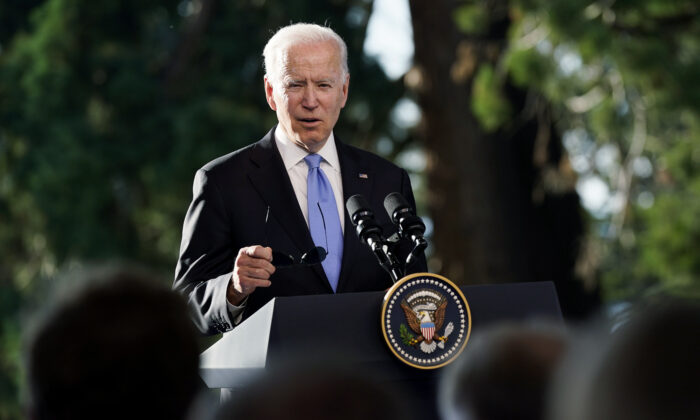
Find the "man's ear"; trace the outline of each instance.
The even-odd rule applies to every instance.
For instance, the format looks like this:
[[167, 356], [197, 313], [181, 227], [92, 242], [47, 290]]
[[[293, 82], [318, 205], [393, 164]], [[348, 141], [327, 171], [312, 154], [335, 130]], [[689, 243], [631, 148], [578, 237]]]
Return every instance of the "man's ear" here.
[[264, 79], [264, 83], [266, 98], [268, 104], [272, 110], [276, 111], [276, 104], [274, 100], [273, 91], [273, 86], [271, 82], [269, 80], [267, 75], [265, 75]]
[[343, 86], [342, 85], [343, 101], [341, 107], [342, 109], [345, 105], [348, 97], [349, 87], [350, 76], [351, 75], [347, 74]]

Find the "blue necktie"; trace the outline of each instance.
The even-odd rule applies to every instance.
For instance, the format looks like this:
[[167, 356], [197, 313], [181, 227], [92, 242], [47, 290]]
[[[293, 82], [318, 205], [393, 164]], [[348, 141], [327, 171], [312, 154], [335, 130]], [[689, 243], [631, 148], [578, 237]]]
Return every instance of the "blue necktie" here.
[[327, 255], [322, 265], [333, 291], [336, 292], [341, 266], [343, 247], [343, 236], [337, 207], [333, 190], [323, 170], [319, 167], [322, 157], [317, 154], [309, 154], [304, 159], [309, 168], [307, 179], [307, 201], [310, 232], [315, 245], [327, 248]]

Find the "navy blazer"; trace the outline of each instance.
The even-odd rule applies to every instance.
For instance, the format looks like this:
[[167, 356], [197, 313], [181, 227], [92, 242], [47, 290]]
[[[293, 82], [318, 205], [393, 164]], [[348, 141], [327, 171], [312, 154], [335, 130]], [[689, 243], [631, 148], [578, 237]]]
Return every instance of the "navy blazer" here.
[[[274, 127], [260, 141], [209, 162], [196, 173], [193, 186], [193, 198], [184, 221], [181, 246], [173, 287], [187, 296], [196, 324], [202, 332], [210, 334], [231, 330], [226, 302], [226, 292], [236, 257], [240, 248], [252, 245], [262, 245], [297, 256], [315, 246], [275, 142]], [[373, 154], [342, 143], [335, 137], [341, 169], [344, 200], [356, 194], [363, 194], [372, 206], [377, 220], [387, 237], [397, 231], [383, 208], [383, 200], [390, 192], [400, 192], [415, 209], [415, 202], [407, 171]], [[344, 249], [337, 293], [386, 290], [392, 283], [389, 275], [379, 265], [369, 247], [361, 243], [346, 210], [344, 233]], [[272, 275], [270, 288], [257, 288], [248, 298], [243, 315], [244, 320], [274, 297], [334, 293], [319, 263], [314, 266], [299, 266], [278, 270]], [[422, 255], [409, 272], [428, 271]], [[396, 251], [402, 257], [410, 247]], [[265, 218], [269, 205], [270, 214], [266, 227]]]

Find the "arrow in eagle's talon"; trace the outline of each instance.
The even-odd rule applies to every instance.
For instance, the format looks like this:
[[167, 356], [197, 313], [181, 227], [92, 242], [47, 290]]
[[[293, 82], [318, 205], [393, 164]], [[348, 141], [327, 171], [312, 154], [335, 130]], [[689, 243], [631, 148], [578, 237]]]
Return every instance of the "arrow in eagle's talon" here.
[[411, 339], [409, 343], [409, 345], [410, 345], [414, 346], [418, 344], [424, 340], [424, 337], [420, 336], [419, 337]]

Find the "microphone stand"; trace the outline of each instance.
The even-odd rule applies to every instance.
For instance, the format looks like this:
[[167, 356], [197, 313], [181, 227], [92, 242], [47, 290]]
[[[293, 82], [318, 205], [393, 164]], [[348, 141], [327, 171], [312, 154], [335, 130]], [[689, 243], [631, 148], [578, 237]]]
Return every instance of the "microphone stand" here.
[[399, 280], [404, 277], [405, 268], [402, 269], [401, 265], [396, 257], [388, 249], [388, 245], [383, 243], [381, 252], [375, 252], [380, 264], [390, 275], [393, 283], [395, 283]]
[[404, 268], [406, 271], [412, 263], [416, 261], [418, 255], [426, 249], [428, 245], [427, 241], [422, 237], [414, 239], [415, 245], [411, 252], [407, 256]]
[[[373, 231], [371, 235], [365, 235], [365, 243], [369, 246], [376, 257], [379, 264], [390, 276], [394, 284], [403, 277], [406, 269], [401, 267], [401, 264], [390, 249], [390, 246], [393, 242], [384, 238], [380, 231], [376, 231]], [[356, 231], [360, 232], [363, 231], [364, 219], [358, 222]]]

